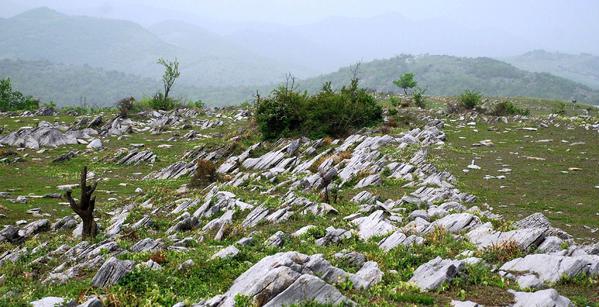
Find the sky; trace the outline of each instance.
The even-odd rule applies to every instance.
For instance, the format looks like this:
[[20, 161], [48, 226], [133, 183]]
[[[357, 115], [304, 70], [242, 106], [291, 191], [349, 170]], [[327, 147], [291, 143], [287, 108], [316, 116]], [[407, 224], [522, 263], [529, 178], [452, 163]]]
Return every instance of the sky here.
[[[388, 0], [167, 0], [12, 0], [2, 0], [1, 2], [14, 2], [26, 7], [46, 6], [73, 11], [94, 11], [98, 14], [107, 14], [114, 13], [123, 7], [128, 7], [126, 13], [132, 19], [142, 19], [143, 8], [152, 7], [163, 10], [174, 11], [227, 21], [245, 22], [249, 21], [288, 24], [299, 24], [316, 22], [331, 16], [368, 17], [393, 12], [397, 12], [415, 19], [428, 19], [442, 17], [458, 20], [491, 23], [499, 26], [509, 24], [515, 21], [520, 24], [529, 22], [533, 24], [543, 23], [549, 26], [565, 22], [564, 26], [574, 23], [599, 23], [599, 0], [505, 0], [499, 1], [477, 0], [426, 0], [422, 1]], [[133, 9], [140, 8], [137, 14]]]

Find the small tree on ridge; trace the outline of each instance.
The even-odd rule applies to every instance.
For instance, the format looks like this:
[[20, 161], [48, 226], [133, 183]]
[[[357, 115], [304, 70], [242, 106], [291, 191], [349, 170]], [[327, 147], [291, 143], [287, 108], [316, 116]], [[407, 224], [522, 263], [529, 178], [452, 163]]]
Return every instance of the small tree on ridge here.
[[403, 89], [405, 95], [409, 95], [408, 94], [407, 90], [413, 88], [417, 86], [417, 83], [415, 79], [415, 74], [413, 73], [403, 73], [399, 80], [396, 80], [392, 82], [398, 87]]

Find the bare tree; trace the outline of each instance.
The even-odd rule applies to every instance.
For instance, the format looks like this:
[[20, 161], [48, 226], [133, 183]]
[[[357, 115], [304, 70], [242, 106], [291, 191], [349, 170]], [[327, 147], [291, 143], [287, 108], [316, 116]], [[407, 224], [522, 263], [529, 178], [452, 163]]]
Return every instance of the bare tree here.
[[162, 79], [164, 90], [164, 98], [163, 96], [164, 101], [167, 101], [170, 92], [176, 80], [176, 79], [180, 77], [179, 67], [179, 63], [177, 59], [173, 61], [167, 61], [163, 58], [159, 58], [157, 63], [162, 65], [165, 69]]
[[358, 62], [354, 65], [351, 65], [350, 67], [350, 71], [352, 75], [351, 81], [358, 80], [359, 80], [359, 74], [361, 63], [362, 62]]
[[84, 167], [81, 173], [81, 180], [80, 184], [81, 190], [81, 197], [78, 204], [71, 195], [72, 191], [66, 191], [66, 197], [70, 204], [70, 206], [75, 213], [80, 216], [83, 222], [82, 235], [83, 238], [95, 238], [97, 234], [97, 226], [94, 219], [93, 212], [95, 208], [95, 202], [96, 198], [93, 194], [97, 186], [97, 182], [90, 186], [87, 183], [87, 166]]
[[287, 73], [285, 76], [286, 81], [285, 82], [285, 88], [287, 92], [296, 90], [295, 89], [295, 83], [296, 79], [294, 75], [291, 73]]

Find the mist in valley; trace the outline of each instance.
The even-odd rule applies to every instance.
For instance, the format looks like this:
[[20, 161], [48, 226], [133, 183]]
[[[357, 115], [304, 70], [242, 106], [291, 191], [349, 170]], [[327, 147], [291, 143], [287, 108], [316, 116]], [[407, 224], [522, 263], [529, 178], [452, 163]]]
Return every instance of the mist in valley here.
[[[86, 65], [103, 70], [98, 75], [113, 71], [128, 74], [129, 83], [146, 83], [129, 89], [136, 95], [146, 95], [153, 82], [160, 77], [160, 67], [154, 64], [158, 57], [178, 58], [182, 65], [181, 86], [175, 90], [182, 96], [207, 99], [216, 104], [226, 104], [245, 99], [257, 89], [269, 89], [290, 73], [300, 79], [308, 79], [337, 72], [341, 68], [358, 63], [387, 59], [402, 55], [448, 55], [458, 57], [487, 57], [507, 62], [527, 71], [551, 73], [582, 84], [593, 90], [599, 88], [599, 60], [592, 54], [599, 54], [599, 41], [593, 38], [599, 31], [599, 21], [595, 17], [599, 4], [592, 1], [508, 1], [496, 2], [466, 1], [342, 1], [286, 1], [264, 0], [240, 1], [98, 1], [1, 0], [0, 59], [28, 61], [27, 66], [74, 65], [61, 70], [77, 70]], [[548, 51], [544, 56], [557, 55], [560, 59], [544, 62], [539, 53], [532, 60], [529, 53], [534, 50]], [[22, 64], [3, 62], [0, 68], [1, 75], [15, 74], [14, 67]], [[37, 91], [23, 83], [24, 74], [20, 72], [14, 78], [20, 88]], [[38, 91], [34, 94], [69, 100], [74, 100]], [[579, 56], [591, 56], [583, 60]]]

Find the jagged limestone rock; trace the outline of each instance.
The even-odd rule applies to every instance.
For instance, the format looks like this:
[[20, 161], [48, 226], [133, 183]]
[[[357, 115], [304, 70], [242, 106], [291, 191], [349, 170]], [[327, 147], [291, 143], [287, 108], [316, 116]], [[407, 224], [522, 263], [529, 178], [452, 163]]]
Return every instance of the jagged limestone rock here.
[[438, 257], [422, 265], [415, 270], [413, 276], [409, 281], [417, 285], [421, 289], [427, 291], [436, 289], [445, 282], [454, 278], [464, 267], [464, 263], [459, 260], [446, 260]]
[[134, 262], [129, 260], [119, 260], [115, 257], [111, 257], [102, 265], [92, 280], [92, 284], [94, 287], [103, 288], [110, 286], [118, 282], [121, 278], [132, 270], [134, 266]]

